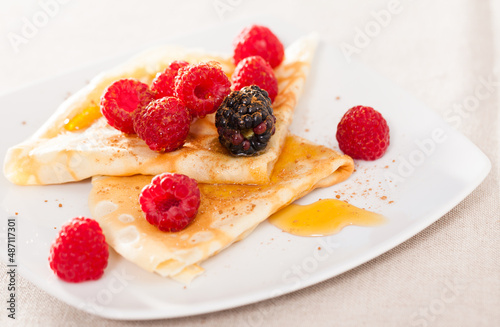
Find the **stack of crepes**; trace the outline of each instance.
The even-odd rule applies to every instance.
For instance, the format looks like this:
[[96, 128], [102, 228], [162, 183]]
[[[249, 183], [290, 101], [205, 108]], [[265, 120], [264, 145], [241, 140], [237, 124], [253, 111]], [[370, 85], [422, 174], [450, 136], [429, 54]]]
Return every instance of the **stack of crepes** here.
[[[232, 157], [219, 143], [213, 114], [193, 122], [187, 141], [181, 149], [167, 153], [158, 153], [150, 150], [142, 140], [134, 135], [126, 135], [111, 127], [99, 113], [99, 99], [106, 87], [120, 78], [133, 78], [148, 83], [173, 60], [183, 60], [193, 63], [212, 60], [218, 61], [229, 77], [235, 69], [231, 56], [208, 53], [195, 49], [167, 46], [152, 49], [133, 58], [124, 64], [96, 76], [88, 85], [65, 101], [45, 124], [28, 140], [9, 149], [4, 162], [4, 174], [11, 182], [22, 185], [40, 185], [71, 182], [93, 177], [89, 203], [92, 216], [101, 225], [109, 245], [125, 258], [145, 269], [187, 283], [203, 271], [200, 263], [237, 241], [241, 240], [270, 215], [316, 188], [330, 186], [348, 179], [353, 170], [353, 162], [351, 158], [288, 133], [294, 110], [311, 67], [317, 42], [315, 34], [299, 39], [286, 48], [284, 61], [275, 69], [279, 92], [273, 104], [274, 113], [277, 119], [275, 133], [263, 154], [251, 157]], [[201, 203], [197, 216], [187, 228], [175, 233], [163, 232], [147, 222], [139, 206], [138, 197], [143, 187], [149, 183], [153, 176], [164, 172], [181, 173], [197, 180], [201, 190]], [[86, 122], [77, 127], [67, 128], [76, 121]]]

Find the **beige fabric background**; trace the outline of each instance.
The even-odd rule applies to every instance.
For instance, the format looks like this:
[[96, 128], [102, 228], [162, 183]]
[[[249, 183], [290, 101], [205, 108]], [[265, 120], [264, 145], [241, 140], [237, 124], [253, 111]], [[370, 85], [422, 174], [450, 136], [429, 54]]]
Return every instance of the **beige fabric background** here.
[[[488, 99], [481, 101], [478, 108], [462, 119], [458, 129], [483, 150], [493, 163], [492, 171], [484, 182], [458, 206], [424, 231], [387, 253], [363, 265], [332, 279], [300, 291], [271, 300], [221, 312], [165, 321], [124, 322], [101, 319], [73, 308], [52, 297], [21, 277], [18, 281], [18, 326], [195, 326], [500, 326], [499, 108], [499, 84]], [[0, 93], [31, 82], [168, 37], [196, 31], [211, 26], [263, 13], [279, 16], [308, 31], [318, 31], [326, 41], [335, 46], [342, 42], [352, 43], [356, 27], [363, 28], [373, 19], [370, 13], [386, 8], [391, 0], [364, 1], [360, 0], [273, 1], [267, 0], [133, 1], [61, 0], [60, 10], [17, 54], [7, 40], [7, 32], [19, 31], [23, 17], [30, 17], [40, 9], [38, 1], [0, 1]], [[444, 117], [447, 111], [473, 93], [481, 78], [500, 80], [500, 18], [500, 4], [495, 0], [400, 0], [401, 13], [393, 16], [391, 21], [356, 58], [400, 85]], [[6, 285], [5, 264], [0, 269], [2, 299]], [[232, 9], [220, 16], [214, 7], [222, 2]], [[5, 311], [0, 308], [0, 327], [8, 323]]]

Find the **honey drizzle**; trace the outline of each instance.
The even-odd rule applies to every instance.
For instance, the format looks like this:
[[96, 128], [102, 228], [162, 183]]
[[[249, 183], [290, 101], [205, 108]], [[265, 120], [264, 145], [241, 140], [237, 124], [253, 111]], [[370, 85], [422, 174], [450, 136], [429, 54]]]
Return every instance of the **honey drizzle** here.
[[64, 128], [69, 131], [73, 131], [80, 130], [84, 129], [92, 125], [98, 118], [102, 117], [99, 105], [92, 104], [92, 105], [86, 108], [71, 119], [67, 118], [64, 123]]
[[386, 220], [383, 216], [354, 206], [339, 200], [331, 199], [323, 199], [308, 205], [302, 205], [292, 204], [282, 209], [274, 214], [269, 218], [269, 222], [286, 232], [294, 235], [303, 236], [325, 236], [335, 234], [341, 231], [344, 227], [352, 225], [363, 226], [376, 226], [384, 223]]

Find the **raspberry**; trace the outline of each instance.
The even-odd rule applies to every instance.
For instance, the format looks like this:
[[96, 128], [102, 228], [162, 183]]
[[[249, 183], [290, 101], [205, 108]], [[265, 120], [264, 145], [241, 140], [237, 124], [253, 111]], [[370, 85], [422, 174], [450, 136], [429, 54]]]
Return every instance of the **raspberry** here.
[[240, 61], [236, 67], [232, 76], [233, 90], [239, 90], [245, 86], [256, 85], [267, 92], [272, 103], [278, 93], [278, 83], [273, 70], [269, 64], [261, 56], [251, 56]]
[[139, 137], [144, 140], [151, 150], [161, 152], [169, 152], [180, 148], [184, 143], [187, 137], [190, 128], [191, 116], [183, 103], [178, 99], [174, 97], [165, 97], [160, 99], [152, 101], [147, 107], [137, 112], [134, 116], [134, 128]]
[[389, 128], [386, 121], [379, 112], [370, 107], [361, 106], [357, 106], [348, 110], [342, 118], [337, 127], [336, 137], [339, 143], [340, 149], [346, 154], [355, 159], [370, 160], [374, 160], [382, 157], [390, 143]]
[[107, 265], [109, 256], [108, 247], [105, 241], [105, 237], [99, 224], [93, 219], [82, 217], [76, 217], [63, 225], [57, 237], [51, 245], [49, 260], [50, 266], [58, 277], [68, 282], [80, 282], [90, 280], [97, 280], [102, 276]]
[[175, 92], [175, 78], [180, 68], [188, 65], [189, 63], [185, 61], [172, 61], [165, 71], [157, 74], [151, 85], [151, 89], [154, 93], [155, 99], [158, 99], [167, 96], [174, 96]]
[[112, 84], [105, 90], [100, 102], [101, 112], [111, 126], [125, 133], [130, 134], [134, 133], [132, 116], [136, 110], [144, 108], [149, 102], [153, 100], [153, 94], [148, 85], [137, 80], [133, 79], [120, 79]]
[[276, 119], [274, 116], [270, 101], [265, 90], [261, 90], [258, 86], [253, 85], [244, 87], [239, 91], [234, 91], [226, 98], [217, 111], [215, 119], [215, 123], [219, 136], [219, 142], [233, 154], [247, 156], [260, 154], [266, 147], [271, 137], [275, 132], [275, 125]]
[[284, 55], [284, 46], [273, 32], [265, 26], [253, 25], [243, 29], [233, 42], [234, 52], [233, 58], [236, 65], [243, 59], [250, 56], [260, 56], [270, 64], [272, 68], [276, 67], [283, 61]]
[[141, 208], [145, 213], [146, 219], [149, 223], [157, 227], [160, 231], [176, 232], [185, 228], [189, 225], [196, 215], [200, 204], [200, 192], [196, 181], [185, 175], [179, 174], [164, 173], [154, 177], [151, 182], [143, 188], [139, 197], [139, 201]]
[[208, 114], [215, 112], [223, 100], [230, 92], [231, 83], [223, 71], [218, 63], [214, 61], [186, 66], [180, 69], [175, 80], [175, 90], [176, 96], [183, 101], [193, 117], [198, 117], [202, 118]]

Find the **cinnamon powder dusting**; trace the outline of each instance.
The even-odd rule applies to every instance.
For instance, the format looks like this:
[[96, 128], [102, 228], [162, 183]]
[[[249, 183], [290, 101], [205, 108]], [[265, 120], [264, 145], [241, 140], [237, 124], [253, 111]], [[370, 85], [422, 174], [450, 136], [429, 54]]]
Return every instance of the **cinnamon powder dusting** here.
[[[385, 189], [382, 182], [374, 183], [372, 181], [369, 177], [371, 170], [380, 169], [375, 166], [362, 168], [358, 166], [354, 171], [349, 184], [347, 182], [340, 190], [334, 190], [335, 198], [343, 201], [349, 203], [350, 199], [354, 199], [360, 196], [366, 199], [371, 198], [377, 198], [383, 201], [387, 201], [387, 204], [391, 204], [395, 201], [388, 199], [388, 190]], [[386, 169], [390, 167], [387, 165], [382, 168]], [[361, 186], [362, 191], [359, 191]], [[370, 207], [366, 209], [371, 209]]]

